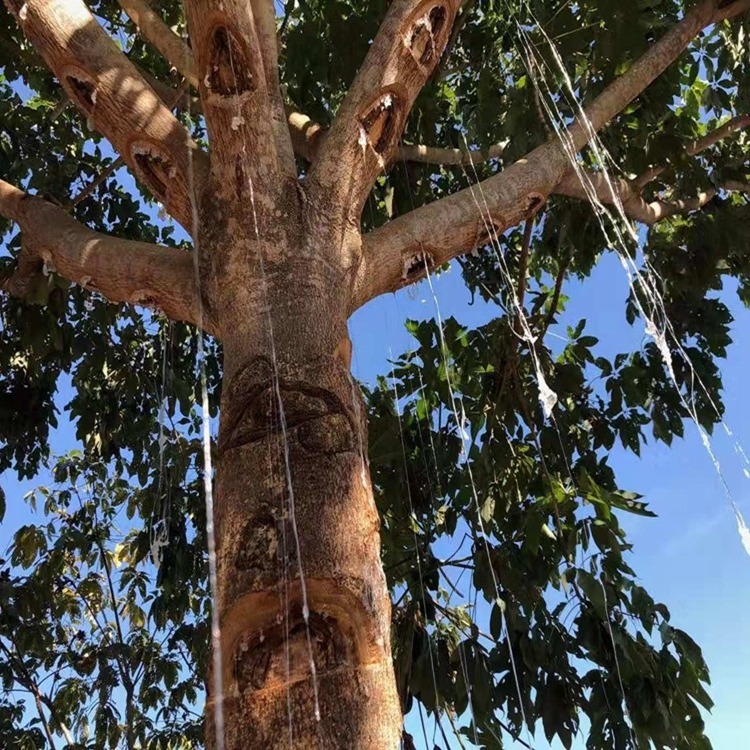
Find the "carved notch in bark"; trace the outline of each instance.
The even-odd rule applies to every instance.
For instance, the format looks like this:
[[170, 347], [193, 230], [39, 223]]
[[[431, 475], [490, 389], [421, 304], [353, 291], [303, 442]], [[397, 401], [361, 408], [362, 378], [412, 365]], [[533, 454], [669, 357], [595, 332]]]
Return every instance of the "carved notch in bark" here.
[[430, 4], [416, 12], [404, 40], [410, 53], [421, 67], [431, 67], [442, 52], [448, 37], [448, 21], [450, 17], [450, 9], [443, 4]]
[[286, 687], [311, 677], [310, 663], [311, 657], [318, 673], [325, 673], [344, 665], [355, 663], [355, 647], [334, 618], [323, 613], [310, 612], [308, 625], [305, 624], [300, 605], [295, 605], [284, 617], [280, 613], [269, 626], [246, 633], [239, 640], [234, 651], [233, 668], [233, 677], [241, 694], [250, 691]]
[[[207, 90], [209, 98], [230, 99], [249, 94], [253, 88], [253, 74], [250, 67], [250, 57], [242, 40], [227, 26], [219, 22], [211, 31], [207, 42], [206, 64], [203, 84]], [[231, 105], [236, 106], [234, 100]]]
[[96, 84], [93, 78], [78, 66], [70, 65], [63, 68], [61, 75], [60, 80], [66, 92], [70, 98], [81, 111], [89, 118], [93, 115], [96, 103], [97, 93]]
[[477, 227], [475, 238], [471, 250], [475, 251], [490, 245], [494, 245], [505, 230], [505, 228], [501, 222], [493, 220], [489, 221], [483, 219]]
[[360, 124], [360, 136], [359, 143], [364, 149], [369, 145], [379, 157], [383, 158], [394, 144], [400, 132], [401, 113], [400, 98], [394, 91], [388, 91], [377, 98], [375, 103], [366, 108], [365, 113], [359, 120]]
[[149, 189], [156, 196], [163, 199], [167, 192], [170, 181], [175, 178], [177, 171], [167, 153], [151, 142], [143, 140], [134, 140], [129, 147], [130, 154], [137, 176]]
[[[201, 185], [208, 161], [187, 132], [102, 27], [82, 0], [36, 0], [24, 3], [6, 1], [21, 25], [25, 35], [60, 81], [71, 100], [94, 128], [107, 137], [131, 169], [137, 170], [130, 147], [134, 137], [158, 144], [161, 151], [169, 155], [170, 166], [174, 168], [174, 175], [155, 196], [190, 233], [193, 224], [190, 196], [191, 171], [195, 184]], [[157, 183], [144, 180], [150, 188]]]
[[405, 285], [409, 285], [421, 279], [434, 269], [435, 262], [433, 253], [420, 248], [414, 251], [408, 252], [404, 255], [403, 262], [403, 271], [402, 278]]

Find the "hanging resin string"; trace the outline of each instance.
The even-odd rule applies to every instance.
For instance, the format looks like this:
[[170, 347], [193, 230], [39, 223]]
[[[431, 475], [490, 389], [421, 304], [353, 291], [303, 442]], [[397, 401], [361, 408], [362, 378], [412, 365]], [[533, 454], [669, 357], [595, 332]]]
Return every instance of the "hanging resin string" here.
[[[503, 629], [505, 634], [513, 676], [519, 702], [519, 707], [525, 729], [531, 747], [531, 738], [525, 712], [517, 667], [503, 610], [501, 604], [500, 587], [492, 561], [488, 538], [484, 527], [478, 493], [465, 441], [470, 440], [465, 429], [466, 420], [463, 406], [462, 395], [458, 394], [458, 400], [461, 404], [461, 418], [458, 411], [456, 395], [451, 381], [443, 321], [437, 296], [432, 281], [429, 264], [425, 264], [426, 278], [429, 286], [438, 324], [439, 342], [446, 374], [446, 381], [449, 393], [452, 411], [460, 440], [460, 451], [463, 464], [467, 470], [477, 515], [477, 519], [495, 592], [497, 604], [500, 610]], [[412, 206], [414, 201], [407, 172], [406, 182]], [[484, 219], [480, 207], [480, 216]]]
[[[223, 683], [221, 649], [220, 606], [218, 595], [218, 582], [214, 517], [213, 477], [209, 399], [208, 394], [206, 359], [203, 335], [203, 318], [204, 314], [201, 288], [200, 265], [199, 218], [195, 190], [194, 169], [192, 151], [188, 146], [187, 151], [190, 201], [192, 217], [192, 234], [194, 246], [193, 259], [198, 302], [197, 354], [200, 376], [203, 453], [203, 476], [206, 510], [206, 530], [207, 540], [211, 605], [212, 683], [214, 694], [214, 713], [216, 750], [224, 750], [224, 732]], [[190, 117], [189, 101], [188, 97], [188, 117]]]
[[[408, 475], [408, 463], [397, 387], [394, 373], [392, 369], [391, 374], [391, 381], [394, 394], [394, 406], [397, 417], [405, 474], [405, 484], [409, 505], [410, 521], [412, 532], [419, 579], [423, 611], [425, 618], [427, 611], [424, 582], [419, 545], [416, 529], [418, 525], [417, 518], [415, 514]], [[425, 635], [427, 639], [433, 685], [435, 694], [436, 712], [438, 712], [439, 695], [434, 658], [431, 639], [427, 630], [426, 619], [424, 623]], [[392, 352], [390, 353], [391, 362], [394, 358]]]
[[[281, 390], [270, 298], [269, 289], [260, 237], [252, 177], [248, 173], [247, 182], [249, 191], [255, 237], [258, 250], [258, 262], [262, 283], [263, 296], [265, 301], [272, 369], [273, 390], [276, 397], [283, 443], [283, 454], [289, 515], [293, 534], [300, 584], [302, 607], [302, 616], [304, 622], [314, 697], [314, 714], [317, 722], [321, 719], [317, 677], [310, 625], [310, 614], [306, 581], [301, 552], [301, 547], [296, 515], [295, 493], [293, 485], [287, 423]], [[243, 127], [245, 123], [238, 99], [236, 114], [232, 122], [232, 129], [242, 131], [242, 153], [247, 158], [248, 146]], [[236, 91], [238, 89], [231, 45], [228, 45], [228, 58]]]
[[162, 325], [160, 332], [162, 350], [161, 365], [161, 385], [157, 392], [159, 406], [157, 419], [158, 423], [158, 447], [159, 453], [156, 495], [149, 532], [150, 551], [152, 562], [159, 571], [163, 556], [162, 551], [169, 543], [170, 507], [170, 491], [168, 479], [166, 498], [164, 498], [166, 433], [165, 425], [166, 417], [166, 399], [168, 348], [171, 344], [172, 322], [168, 320], [166, 326]]
[[[628, 242], [622, 233], [621, 225], [599, 199], [591, 177], [580, 164], [559, 110], [547, 86], [557, 117], [550, 116], [553, 123], [563, 122], [556, 129], [566, 155], [583, 187], [596, 215], [603, 233], [609, 245], [614, 248], [626, 273], [632, 296], [645, 323], [646, 334], [653, 339], [683, 406], [698, 430], [701, 441], [715, 469], [736, 521], [739, 535], [746, 552], [750, 555], [750, 531], [724, 476], [721, 465], [713, 449], [709, 435], [698, 418], [695, 402], [695, 382], [699, 385], [714, 411], [718, 421], [732, 442], [735, 451], [743, 463], [743, 473], [750, 479], [750, 463], [746, 453], [723, 418], [709, 391], [696, 371], [666, 312], [664, 301], [658, 289], [658, 276], [646, 260], [639, 270], [627, 248]], [[589, 139], [589, 145], [597, 160], [621, 222], [627, 227], [630, 237], [640, 249], [637, 234], [627, 216], [620, 196], [610, 176], [607, 163], [615, 163], [598, 135], [579, 100], [556, 46], [539, 22], [534, 19], [549, 45], [568, 92], [578, 112], [578, 120], [583, 126]], [[686, 399], [676, 378], [666, 337], [667, 332], [690, 372], [692, 385], [688, 387], [690, 403]], [[528, 56], [533, 54], [533, 45], [521, 24], [517, 21], [520, 37], [525, 40]], [[651, 307], [650, 311], [645, 310], [635, 285], [635, 281]], [[609, 221], [615, 233], [615, 241], [610, 238], [604, 220], [605, 216]], [[551, 116], [548, 100], [542, 97], [545, 108]], [[539, 93], [539, 86], [536, 76], [532, 75], [532, 80]], [[663, 322], [661, 326], [655, 322], [658, 316]]]

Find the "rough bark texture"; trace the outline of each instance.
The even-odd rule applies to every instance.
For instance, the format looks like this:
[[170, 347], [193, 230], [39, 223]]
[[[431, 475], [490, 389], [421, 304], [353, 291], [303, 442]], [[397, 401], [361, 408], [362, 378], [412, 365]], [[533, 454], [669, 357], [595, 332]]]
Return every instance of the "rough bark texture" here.
[[184, 128], [101, 27], [82, 0], [29, 0], [23, 4], [15, 0], [5, 0], [7, 6], [18, 20], [25, 34], [60, 81], [71, 100], [96, 129], [108, 138], [137, 177], [185, 228], [189, 230], [191, 219], [189, 192], [190, 173], [189, 159], [193, 159], [193, 171], [201, 180], [207, 166], [204, 157]]
[[[461, 2], [457, 0], [394, 0], [350, 91], [328, 132], [298, 113], [285, 111], [278, 80], [273, 0], [185, 0], [192, 51], [141, 2], [120, 2], [198, 88], [211, 144], [210, 158], [196, 149], [184, 129], [133, 65], [119, 52], [80, 0], [5, 0], [79, 109], [107, 136], [131, 168], [195, 238], [197, 277], [185, 252], [101, 236], [74, 221], [62, 209], [0, 182], [0, 213], [20, 223], [25, 243], [16, 272], [2, 283], [5, 290], [21, 295], [46, 262], [64, 276], [117, 301], [154, 303], [174, 318], [198, 322], [221, 339], [225, 356], [215, 496], [226, 743], [227, 749], [396, 750], [402, 721], [391, 661], [389, 597], [380, 561], [379, 521], [362, 446], [367, 446], [363, 404], [351, 377], [347, 319], [353, 310], [378, 295], [418, 281], [431, 266], [441, 264], [535, 214], [551, 192], [580, 195], [582, 185], [568, 175], [569, 160], [557, 141], [551, 141], [485, 182], [401, 217], [362, 238], [359, 211], [374, 181], [395, 155], [459, 165], [475, 154], [399, 146], [402, 129], [417, 94], [436, 68]], [[589, 105], [592, 128], [576, 121], [568, 133], [577, 150], [667, 68], [704, 26], [748, 9], [750, 0], [704, 0]], [[660, 218], [639, 198], [637, 181], [614, 185], [641, 221]], [[306, 181], [297, 178], [294, 151], [312, 161]], [[594, 185], [602, 201], [617, 197], [600, 180]], [[747, 125], [746, 119], [732, 121], [716, 139]], [[314, 716], [317, 691], [321, 719]], [[485, 155], [499, 156], [502, 145]], [[213, 738], [209, 709], [209, 745]]]
[[[238, 212], [240, 204], [253, 208], [247, 185], [238, 185], [236, 195], [207, 190], [201, 208], [200, 239], [207, 308], [222, 321], [225, 361], [216, 487], [216, 511], [227, 748], [397, 748], [401, 722], [390, 657], [390, 602], [380, 562], [379, 521], [361, 452], [365, 428], [359, 394], [349, 377], [350, 345], [347, 333], [346, 273], [341, 266], [336, 234], [309, 233], [310, 219], [321, 209], [292, 183], [272, 207], [257, 197], [253, 211]], [[307, 587], [310, 645], [302, 614], [301, 572]], [[316, 667], [321, 720], [315, 719], [311, 655]], [[287, 465], [294, 495], [294, 514], [290, 505]], [[290, 706], [293, 734], [290, 739]]]
[[[39, 282], [42, 275], [54, 272], [88, 290], [101, 294], [111, 301], [158, 308], [172, 319], [198, 324], [200, 315], [192, 258], [186, 250], [120, 239], [94, 232], [70, 217], [63, 208], [36, 196], [30, 196], [0, 179], [0, 213], [17, 222], [23, 233], [23, 248], [17, 267], [10, 276], [0, 281], [0, 289], [19, 297], [26, 297], [34, 284]], [[216, 331], [210, 316], [203, 316], [203, 327], [210, 332]]]
[[[222, 10], [188, 2], [188, 15], [201, 83], [201, 97], [212, 144], [212, 171], [201, 197], [197, 225], [204, 307], [212, 319], [219, 320], [224, 350], [224, 378], [215, 497], [226, 738], [226, 748], [397, 748], [402, 725], [390, 652], [390, 601], [380, 561], [379, 520], [361, 451], [365, 438], [361, 397], [349, 377], [351, 347], [347, 331], [352, 266], [360, 248], [359, 232], [332, 214], [328, 195], [305, 187], [297, 180], [289, 133], [275, 77], [267, 72], [261, 8], [225, 1]], [[321, 720], [314, 715], [317, 690]]]

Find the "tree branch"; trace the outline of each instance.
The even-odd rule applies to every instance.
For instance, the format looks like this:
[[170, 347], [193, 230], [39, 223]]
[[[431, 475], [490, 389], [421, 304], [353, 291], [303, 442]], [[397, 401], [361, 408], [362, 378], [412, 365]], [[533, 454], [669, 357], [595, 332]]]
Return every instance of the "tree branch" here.
[[[197, 91], [199, 84], [193, 52], [154, 12], [144, 0], [118, 0], [123, 9], [138, 27], [143, 35]], [[493, 145], [486, 149], [473, 151], [407, 144], [398, 146], [394, 161], [409, 161], [433, 165], [464, 166], [501, 157], [507, 145], [507, 141]], [[313, 161], [326, 133], [326, 129], [303, 114], [287, 106], [285, 111], [294, 153], [309, 162]], [[175, 90], [168, 84], [155, 78], [145, 71], [139, 71], [162, 100], [168, 103], [174, 96]], [[190, 108], [193, 113], [202, 111], [200, 101], [190, 101]], [[185, 111], [184, 94], [174, 105]], [[278, 79], [269, 83], [274, 83], [278, 87]], [[266, 19], [266, 26], [273, 27]], [[275, 39], [272, 48], [275, 52]]]
[[[456, 166], [467, 166], [501, 157], [507, 147], [508, 142], [504, 141], [490, 146], [486, 149], [469, 150], [456, 148], [448, 148], [414, 144], [400, 144], [392, 156], [390, 162], [407, 161], [433, 165]], [[287, 120], [295, 153], [311, 163], [314, 161], [328, 131], [306, 115], [287, 108]]]
[[34, 697], [39, 717], [42, 723], [47, 740], [52, 750], [56, 748], [50, 725], [43, 712], [42, 705], [46, 706], [50, 713], [51, 720], [57, 724], [66, 741], [67, 746], [72, 748], [75, 744], [69, 730], [65, 724], [59, 717], [53, 702], [42, 691], [25, 664], [20, 650], [16, 641], [12, 636], [8, 637], [14, 648], [10, 650], [0, 638], [0, 648], [5, 654], [11, 664], [15, 663], [18, 667], [19, 672], [16, 676], [18, 680]]
[[405, 144], [398, 148], [395, 160], [408, 161], [433, 165], [456, 166], [467, 166], [499, 158], [504, 152], [507, 146], [507, 141], [490, 146], [486, 149], [468, 150], [455, 148], [455, 149], [418, 145]]
[[192, 43], [196, 56], [200, 96], [212, 147], [212, 177], [216, 188], [221, 192], [222, 187], [235, 193], [235, 184], [250, 181], [268, 192], [279, 188], [285, 179], [296, 178], [296, 166], [278, 79], [275, 25], [271, 0], [185, 0], [184, 4]]
[[[500, 173], [471, 187], [410, 212], [367, 234], [364, 238], [364, 258], [358, 270], [351, 308], [356, 309], [374, 297], [423, 279], [426, 268], [443, 264], [462, 253], [488, 243], [487, 228], [493, 237], [533, 215], [570, 169], [569, 157], [558, 139], [549, 141]], [[625, 72], [607, 87], [585, 110], [585, 119], [580, 117], [566, 130], [565, 137], [573, 151], [579, 151], [602, 128], [671, 65], [704, 27], [750, 9], [750, 0], [735, 0], [726, 6], [726, 0], [702, 0]]]
[[[612, 204], [621, 203], [625, 215], [634, 220], [647, 225], [652, 225], [670, 216], [687, 213], [701, 209], [713, 199], [717, 193], [716, 188], [701, 192], [695, 197], [686, 199], [646, 201], [634, 188], [632, 183], [620, 178], [606, 179], [602, 172], [586, 171], [596, 197], [602, 204]], [[576, 173], [569, 173], [554, 189], [555, 193], [582, 200], [589, 200], [588, 194]]]
[[419, 92], [437, 65], [450, 33], [459, 5], [459, 0], [393, 0], [373, 43], [319, 150], [308, 177], [312, 192], [317, 192], [345, 212], [349, 221], [358, 221], [362, 207], [376, 179], [396, 152], [407, 117]]
[[[688, 156], [694, 156], [699, 154], [725, 139], [750, 126], [750, 115], [741, 115], [732, 118], [722, 125], [689, 145], [685, 151]], [[662, 174], [667, 169], [669, 165], [657, 165], [651, 167], [631, 182], [634, 189], [639, 190]]]
[[135, 67], [120, 51], [81, 0], [29, 0], [25, 3], [15, 0], [4, 0], [27, 36], [60, 81], [69, 97], [99, 132], [106, 136], [134, 173], [187, 231], [191, 232], [190, 177], [188, 151], [192, 150], [196, 183], [205, 177], [207, 161], [188, 133], [146, 82]]
[[[189, 251], [120, 239], [95, 232], [76, 221], [60, 207], [35, 196], [31, 196], [0, 179], [0, 214], [18, 223], [23, 233], [23, 246], [16, 269], [10, 276], [0, 282], [0, 289], [17, 297], [27, 298], [42, 273], [54, 270], [61, 276], [89, 290], [98, 292], [115, 304], [123, 302], [157, 307], [172, 319], [199, 324], [199, 300], [195, 285], [193, 261]], [[207, 331], [216, 333], [212, 322], [206, 319], [203, 324]]]
[[160, 52], [167, 62], [187, 80], [193, 88], [198, 89], [198, 79], [193, 56], [189, 48], [184, 42], [162, 19], [149, 5], [145, 0], [117, 0], [123, 10], [138, 28], [147, 41]]

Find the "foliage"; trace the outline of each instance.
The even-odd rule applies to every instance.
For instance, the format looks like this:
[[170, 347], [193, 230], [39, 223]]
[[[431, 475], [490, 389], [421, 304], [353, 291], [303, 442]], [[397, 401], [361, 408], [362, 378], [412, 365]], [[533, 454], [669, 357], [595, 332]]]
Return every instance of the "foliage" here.
[[[370, 459], [383, 526], [383, 558], [394, 599], [394, 655], [403, 707], [448, 714], [468, 744], [497, 749], [505, 732], [524, 739], [528, 727], [569, 747], [575, 734], [585, 730], [588, 748], [709, 748], [699, 707], [709, 708], [708, 673], [699, 648], [637, 582], [619, 517], [624, 513], [650, 514], [641, 497], [619, 486], [607, 458], [616, 443], [638, 455], [649, 436], [667, 443], [682, 435], [687, 413], [653, 343], [606, 358], [582, 320], [555, 349], [543, 335], [565, 305], [555, 280], [587, 277], [609, 247], [588, 205], [556, 198], [549, 202], [533, 234], [524, 296], [535, 343], [519, 340], [511, 297], [492, 247], [461, 262], [467, 286], [494, 311], [488, 324], [469, 330], [456, 321], [410, 321], [415, 344], [367, 394], [370, 423]], [[38, 522], [17, 530], [0, 574], [0, 746], [11, 748], [46, 747], [46, 732], [73, 735], [71, 747], [200, 746], [207, 610], [195, 339], [192, 330], [134, 309], [114, 306], [52, 275], [31, 302], [0, 298], [0, 470], [42, 481], [50, 462], [54, 480], [27, 499], [39, 504]], [[528, 21], [551, 91], [561, 91], [561, 77], [536, 26], [554, 38], [576, 91], [587, 101], [681, 16], [686, 3], [676, 0], [623, 3], [606, 0], [509, 2], [469, 0], [442, 65], [418, 99], [403, 141], [460, 148], [509, 141], [502, 158], [468, 171], [397, 163], [374, 189], [363, 218], [366, 229], [505, 167], [547, 137], [548, 128], [518, 44], [516, 18]], [[749, 111], [747, 28], [738, 22], [707, 30], [681, 59], [603, 132], [604, 142], [622, 173], [636, 176], [655, 163], [668, 165], [647, 193], [687, 196], [728, 179], [748, 181], [747, 136], [723, 142], [692, 158], [684, 147], [731, 114]], [[750, 301], [747, 199], [722, 192], [706, 211], [660, 223], [643, 235], [643, 254], [657, 274], [677, 339], [707, 389], [696, 393], [696, 415], [709, 431], [722, 411], [719, 359], [726, 355], [731, 318], [717, 295], [728, 275], [739, 280], [742, 301]], [[110, 148], [71, 107], [59, 107], [61, 91], [4, 9], [0, 14], [0, 175], [32, 191], [49, 194], [66, 205], [114, 160]], [[385, 12], [385, 0], [289, 0], [281, 17], [283, 83], [292, 104], [324, 124], [329, 123]], [[92, 228], [169, 245], [183, 241], [123, 170], [117, 170], [71, 212]], [[132, 60], [162, 79], [171, 75], [162, 59], [143, 42], [112, 0], [89, 3]], [[53, 461], [49, 441], [62, 413], [72, 422], [83, 451]], [[503, 235], [500, 248], [517, 289], [524, 254], [521, 226]], [[560, 401], [551, 422], [541, 412], [535, 357]], [[220, 350], [211, 343], [208, 371], [214, 415], [221, 386]], [[178, 31], [184, 28], [177, 0], [159, 3], [160, 11]], [[691, 372], [673, 341], [680, 393], [686, 395]], [[169, 529], [159, 571], [152, 561], [154, 534]], [[18, 237], [8, 236], [0, 269], [10, 268], [19, 248]], [[570, 101], [554, 94], [563, 119], [575, 114]], [[633, 323], [638, 310], [632, 297], [623, 313]], [[457, 551], [451, 558], [437, 554], [448, 543]]]

